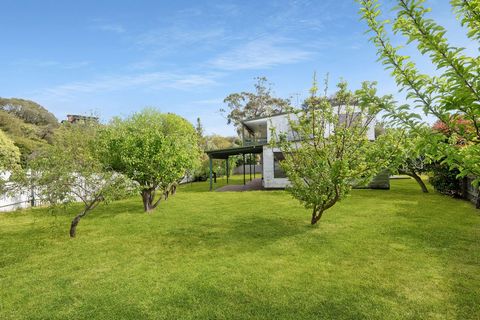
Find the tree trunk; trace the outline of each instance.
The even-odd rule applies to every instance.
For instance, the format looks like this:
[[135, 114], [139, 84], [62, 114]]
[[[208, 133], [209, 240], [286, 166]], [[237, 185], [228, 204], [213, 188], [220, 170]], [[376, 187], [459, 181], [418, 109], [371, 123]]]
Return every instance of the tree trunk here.
[[153, 209], [153, 204], [152, 206], [153, 199], [152, 194], [153, 190], [151, 189], [145, 189], [141, 192], [144, 208], [144, 212], [151, 212]]
[[83, 212], [79, 214], [72, 220], [70, 230], [70, 237], [73, 238], [76, 236], [76, 230], [77, 226], [80, 221], [80, 220], [86, 213], [86, 211], [83, 211]]
[[397, 171], [400, 172], [398, 173], [407, 175], [415, 179], [415, 180], [419, 185], [420, 186], [423, 193], [429, 193], [429, 192], [425, 184], [419, 175], [418, 176], [415, 172], [400, 170]]
[[480, 187], [477, 192], [477, 196], [476, 203], [475, 202], [476, 209], [480, 209]]
[[70, 229], [70, 237], [74, 238], [76, 235], [76, 230], [77, 226], [80, 221], [81, 218], [88, 214], [89, 211], [95, 209], [98, 204], [105, 199], [103, 197], [101, 194], [95, 197], [90, 203], [85, 202], [85, 207], [83, 211], [76, 216], [75, 217], [72, 221]]
[[311, 225], [315, 225], [321, 218], [323, 214], [324, 210], [318, 212], [316, 207], [315, 206], [312, 213], [311, 224]]

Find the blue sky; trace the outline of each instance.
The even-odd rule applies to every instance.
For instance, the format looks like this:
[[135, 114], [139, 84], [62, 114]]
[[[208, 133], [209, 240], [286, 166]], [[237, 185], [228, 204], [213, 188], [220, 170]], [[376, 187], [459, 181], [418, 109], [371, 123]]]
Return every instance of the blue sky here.
[[[105, 121], [116, 115], [125, 116], [146, 106], [158, 108], [162, 111], [178, 113], [193, 122], [200, 117], [208, 133], [233, 135], [235, 131], [219, 112], [224, 98], [230, 93], [253, 89], [254, 77], [265, 76], [272, 82], [276, 95], [300, 100], [307, 95], [314, 70], [320, 77], [329, 72], [331, 90], [341, 77], [348, 81], [352, 89], [357, 88], [363, 80], [378, 80], [380, 93], [394, 93], [399, 100], [403, 99], [389, 75], [376, 60], [375, 48], [368, 41], [365, 24], [359, 20], [358, 7], [354, 0], [214, 1], [119, 1], [50, 1], [0, 0], [0, 37], [2, 45], [0, 52], [0, 96], [31, 99], [41, 104], [51, 111], [62, 121], [68, 113], [81, 114], [98, 113]], [[430, 15], [446, 27], [452, 44], [466, 47], [469, 53], [479, 52], [465, 37], [446, 0], [426, 1], [434, 9]], [[434, 72], [426, 59], [418, 56], [422, 70]], [[384, 0], [388, 18], [393, 0]], [[408, 48], [404, 51], [417, 57], [416, 51]]]

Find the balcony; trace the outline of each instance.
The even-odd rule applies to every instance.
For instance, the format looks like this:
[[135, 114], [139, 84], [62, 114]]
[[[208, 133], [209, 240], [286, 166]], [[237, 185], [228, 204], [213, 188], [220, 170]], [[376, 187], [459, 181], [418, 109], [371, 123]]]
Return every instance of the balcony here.
[[257, 137], [253, 138], [249, 137], [245, 137], [243, 143], [244, 146], [246, 146], [263, 145], [268, 144], [267, 137]]

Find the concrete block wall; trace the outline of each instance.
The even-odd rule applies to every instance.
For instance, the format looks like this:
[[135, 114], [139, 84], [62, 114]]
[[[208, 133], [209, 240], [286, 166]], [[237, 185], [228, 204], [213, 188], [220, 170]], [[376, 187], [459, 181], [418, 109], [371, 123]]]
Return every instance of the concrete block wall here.
[[289, 183], [288, 178], [274, 178], [274, 157], [273, 153], [281, 151], [277, 148], [274, 149], [268, 146], [263, 146], [263, 186], [266, 188], [285, 188]]

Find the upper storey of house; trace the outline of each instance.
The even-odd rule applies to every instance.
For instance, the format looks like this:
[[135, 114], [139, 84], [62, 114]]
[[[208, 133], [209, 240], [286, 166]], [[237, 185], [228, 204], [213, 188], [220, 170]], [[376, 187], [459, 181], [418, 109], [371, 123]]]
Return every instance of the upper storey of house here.
[[244, 145], [259, 145], [266, 144], [270, 141], [271, 137], [271, 129], [274, 128], [279, 133], [287, 133], [287, 135], [290, 130], [289, 121], [289, 113], [282, 113], [274, 115], [245, 120], [242, 123], [242, 133], [243, 141]]
[[[293, 134], [288, 121], [296, 119], [296, 115], [291, 113], [279, 113], [279, 114], [251, 119], [244, 120], [242, 123], [242, 132], [243, 144], [244, 146], [255, 145], [263, 145], [268, 144], [272, 137], [272, 129], [275, 128], [276, 134], [286, 134], [288, 138], [293, 138]], [[367, 132], [367, 136], [369, 140], [375, 140], [375, 121], [372, 121], [369, 125]]]

